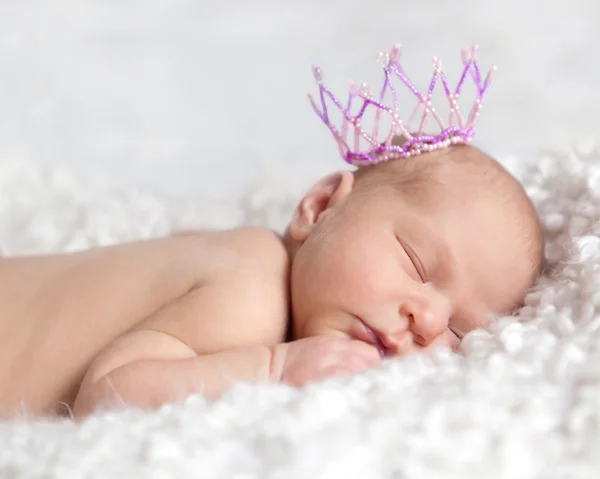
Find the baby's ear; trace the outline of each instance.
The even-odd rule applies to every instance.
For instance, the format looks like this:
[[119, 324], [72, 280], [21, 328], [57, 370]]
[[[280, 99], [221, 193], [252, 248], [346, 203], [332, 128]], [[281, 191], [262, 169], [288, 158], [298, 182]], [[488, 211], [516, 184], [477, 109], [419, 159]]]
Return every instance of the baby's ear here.
[[329, 209], [341, 203], [349, 195], [353, 188], [354, 184], [354, 176], [352, 172], [348, 171], [338, 171], [319, 180], [306, 194], [297, 207], [289, 227], [289, 232], [292, 238], [297, 241], [302, 242], [306, 239], [314, 226], [322, 215]]

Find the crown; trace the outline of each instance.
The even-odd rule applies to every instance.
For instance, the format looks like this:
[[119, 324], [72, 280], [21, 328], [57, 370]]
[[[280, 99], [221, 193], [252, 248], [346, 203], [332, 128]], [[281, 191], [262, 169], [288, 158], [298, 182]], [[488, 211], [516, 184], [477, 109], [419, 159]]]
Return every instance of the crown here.
[[[379, 60], [383, 67], [385, 78], [379, 97], [374, 97], [367, 85], [363, 83], [360, 87], [350, 83], [347, 106], [343, 105], [323, 83], [323, 72], [318, 66], [313, 67], [313, 72], [318, 85], [321, 108], [318, 107], [312, 95], [308, 95], [315, 112], [328, 127], [337, 141], [340, 153], [347, 162], [356, 166], [379, 163], [386, 160], [413, 156], [426, 152], [448, 147], [453, 144], [470, 142], [475, 132], [475, 125], [483, 104], [483, 100], [496, 67], [492, 67], [483, 80], [477, 61], [477, 46], [462, 50], [463, 71], [455, 88], [451, 90], [443, 71], [441, 61], [434, 57], [433, 62], [433, 75], [426, 94], [421, 93], [407, 76], [399, 62], [402, 50], [400, 45], [395, 45], [389, 53], [379, 53]], [[406, 121], [401, 121], [397, 90], [393, 82], [394, 76], [413, 93], [417, 101]], [[476, 96], [469, 113], [466, 117], [461, 113], [458, 101], [467, 78], [472, 78], [476, 88]], [[438, 81], [441, 81], [449, 107], [449, 117], [446, 125], [432, 104], [432, 96]], [[342, 113], [342, 122], [341, 129], [336, 128], [331, 121], [327, 98], [332, 104], [332, 108], [336, 108]], [[375, 118], [370, 133], [365, 130], [362, 125], [365, 113], [374, 109]], [[381, 142], [379, 137], [382, 121], [387, 114], [392, 123]], [[424, 132], [430, 117], [436, 122], [439, 130], [432, 134]], [[359, 103], [356, 114], [350, 112], [357, 102]], [[416, 118], [418, 125], [415, 131], [411, 125]], [[385, 103], [388, 93], [392, 103]], [[399, 145], [398, 138], [404, 138]], [[349, 133], [352, 146], [348, 142]]]

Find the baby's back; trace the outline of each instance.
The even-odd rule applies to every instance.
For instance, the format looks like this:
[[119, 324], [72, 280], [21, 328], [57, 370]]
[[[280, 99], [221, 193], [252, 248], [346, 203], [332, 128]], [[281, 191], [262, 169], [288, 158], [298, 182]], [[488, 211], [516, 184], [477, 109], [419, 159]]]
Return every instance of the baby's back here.
[[214, 251], [208, 252], [205, 246], [207, 235], [202, 234], [133, 243], [69, 254], [0, 259], [0, 417], [31, 413], [62, 413], [60, 404], [71, 405], [82, 378], [93, 359], [114, 339], [132, 329], [142, 320], [182, 295], [203, 280], [202, 275], [207, 272], [208, 257], [216, 255]]

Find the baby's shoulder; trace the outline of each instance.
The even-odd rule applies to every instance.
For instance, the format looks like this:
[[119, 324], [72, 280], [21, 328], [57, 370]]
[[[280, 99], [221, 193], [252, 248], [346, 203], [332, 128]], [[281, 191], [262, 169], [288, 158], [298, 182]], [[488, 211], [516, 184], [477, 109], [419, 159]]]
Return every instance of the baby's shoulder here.
[[289, 258], [288, 253], [280, 236], [275, 232], [267, 228], [259, 227], [248, 227], [232, 230], [228, 233], [237, 250], [243, 259], [260, 264], [262, 267], [276, 270], [287, 269]]
[[191, 285], [198, 286], [221, 284], [244, 284], [244, 290], [259, 289], [270, 293], [262, 297], [274, 297], [276, 293], [287, 294], [289, 279], [289, 255], [281, 237], [274, 231], [260, 227], [245, 227], [228, 230], [192, 232], [173, 236], [168, 240], [171, 245], [169, 249], [172, 258], [177, 256], [180, 268], [192, 275]]
[[[174, 326], [166, 324], [153, 325], [150, 329], [158, 329], [179, 338], [198, 351], [229, 349], [254, 344], [273, 344], [283, 339], [288, 322], [289, 300], [289, 261], [287, 251], [280, 237], [274, 232], [265, 228], [250, 227], [210, 233], [188, 234], [183, 238], [191, 255], [194, 249], [201, 249], [208, 258], [203, 279], [190, 291], [187, 306], [194, 312], [187, 316], [191, 319], [186, 327], [179, 319]], [[212, 338], [208, 346], [205, 338]], [[162, 315], [160, 321], [164, 322]]]
[[215, 275], [219, 276], [225, 271], [233, 271], [250, 270], [273, 274], [287, 274], [289, 256], [281, 238], [277, 233], [267, 228], [259, 227], [244, 227], [234, 229], [210, 232], [186, 233], [176, 235], [179, 237], [184, 236], [183, 241], [189, 241], [195, 245], [187, 251], [201, 251], [206, 258], [211, 264], [210, 270]]

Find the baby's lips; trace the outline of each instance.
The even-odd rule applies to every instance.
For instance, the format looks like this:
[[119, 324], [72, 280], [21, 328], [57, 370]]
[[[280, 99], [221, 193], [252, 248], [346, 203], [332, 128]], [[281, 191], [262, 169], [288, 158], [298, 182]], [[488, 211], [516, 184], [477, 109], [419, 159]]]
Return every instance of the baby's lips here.
[[358, 321], [352, 326], [351, 332], [351, 336], [357, 339], [365, 342], [377, 348], [382, 359], [385, 355], [385, 349], [379, 340], [375, 332], [369, 327], [361, 320], [357, 318]]

